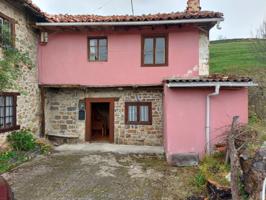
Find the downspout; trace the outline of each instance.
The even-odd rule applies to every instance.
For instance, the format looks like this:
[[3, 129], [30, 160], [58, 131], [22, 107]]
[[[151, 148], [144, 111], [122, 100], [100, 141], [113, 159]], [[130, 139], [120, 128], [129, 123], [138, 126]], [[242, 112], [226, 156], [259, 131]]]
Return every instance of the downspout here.
[[215, 92], [207, 95], [206, 104], [206, 125], [205, 129], [206, 128], [205, 132], [206, 140], [207, 150], [207, 154], [210, 154], [211, 153], [210, 134], [210, 101], [212, 96], [218, 96], [220, 93], [220, 84], [216, 84], [215, 87]]

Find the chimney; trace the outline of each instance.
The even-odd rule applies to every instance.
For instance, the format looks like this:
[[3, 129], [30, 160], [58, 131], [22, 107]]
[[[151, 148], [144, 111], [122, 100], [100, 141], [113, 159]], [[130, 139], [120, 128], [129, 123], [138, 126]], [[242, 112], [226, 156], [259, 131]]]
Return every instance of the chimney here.
[[186, 12], [199, 12], [201, 9], [200, 4], [200, 0], [188, 0], [187, 3], [187, 7]]

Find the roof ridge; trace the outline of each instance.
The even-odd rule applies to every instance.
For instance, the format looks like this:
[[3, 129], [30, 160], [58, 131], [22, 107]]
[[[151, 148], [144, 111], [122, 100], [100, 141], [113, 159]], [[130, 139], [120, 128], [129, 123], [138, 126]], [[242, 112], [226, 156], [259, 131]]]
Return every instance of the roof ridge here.
[[107, 15], [85, 14], [47, 14], [46, 16], [48, 21], [52, 23], [53, 22], [66, 22], [64, 23], [71, 22], [119, 22], [124, 21], [122, 22], [133, 21], [156, 21], [171, 20], [192, 19], [213, 18], [221, 18], [223, 17], [223, 13], [219, 12], [209, 11], [196, 11], [198, 12], [176, 11], [178, 12], [162, 13], [149, 14], [137, 15]]

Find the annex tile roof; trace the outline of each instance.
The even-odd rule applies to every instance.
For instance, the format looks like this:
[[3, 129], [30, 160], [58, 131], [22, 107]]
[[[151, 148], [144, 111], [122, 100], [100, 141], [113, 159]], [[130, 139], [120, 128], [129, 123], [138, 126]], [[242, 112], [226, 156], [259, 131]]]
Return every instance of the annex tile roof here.
[[248, 77], [242, 77], [236, 76], [230, 75], [232, 76], [227, 76], [215, 74], [207, 77], [191, 78], [172, 78], [166, 79], [166, 83], [214, 83], [218, 82], [223, 83], [233, 82], [238, 83], [243, 83], [252, 82], [254, 81], [250, 78]]
[[66, 14], [52, 15], [47, 15], [47, 20], [50, 22], [63, 23], [84, 22], [132, 22], [137, 21], [135, 22], [146, 21], [155, 21], [172, 20], [191, 19], [222, 18], [223, 14], [219, 12], [205, 11], [201, 11], [197, 12], [181, 12], [165, 13], [151, 14], [135, 16], [131, 15], [116, 15], [110, 16], [88, 15], [70, 15]]

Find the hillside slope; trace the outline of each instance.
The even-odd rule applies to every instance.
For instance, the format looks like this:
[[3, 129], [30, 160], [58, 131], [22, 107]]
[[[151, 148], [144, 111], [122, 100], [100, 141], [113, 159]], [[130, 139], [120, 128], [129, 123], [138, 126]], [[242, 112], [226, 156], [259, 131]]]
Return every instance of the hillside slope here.
[[[215, 41], [211, 42], [210, 47], [210, 73], [233, 73], [239, 71], [243, 72], [245, 71], [249, 71], [256, 68], [266, 68], [266, 58], [263, 62], [262, 60], [258, 61], [257, 53], [255, 49], [256, 40], [252, 39], [241, 39], [237, 40], [225, 40]], [[266, 51], [265, 54], [266, 57]], [[248, 74], [251, 75], [253, 74]]]
[[[266, 125], [266, 59], [258, 59], [257, 53], [254, 49], [254, 45], [258, 41], [249, 39], [244, 40], [224, 40], [211, 42], [210, 47], [210, 73], [212, 74], [216, 73], [225, 74], [230, 74], [242, 76], [246, 76], [251, 78], [260, 86], [250, 88], [249, 93], [249, 104], [250, 116], [255, 115], [261, 119], [265, 121], [265, 127]], [[265, 41], [265, 48], [266, 46], [266, 39]], [[266, 50], [265, 52], [265, 58], [266, 56]]]

